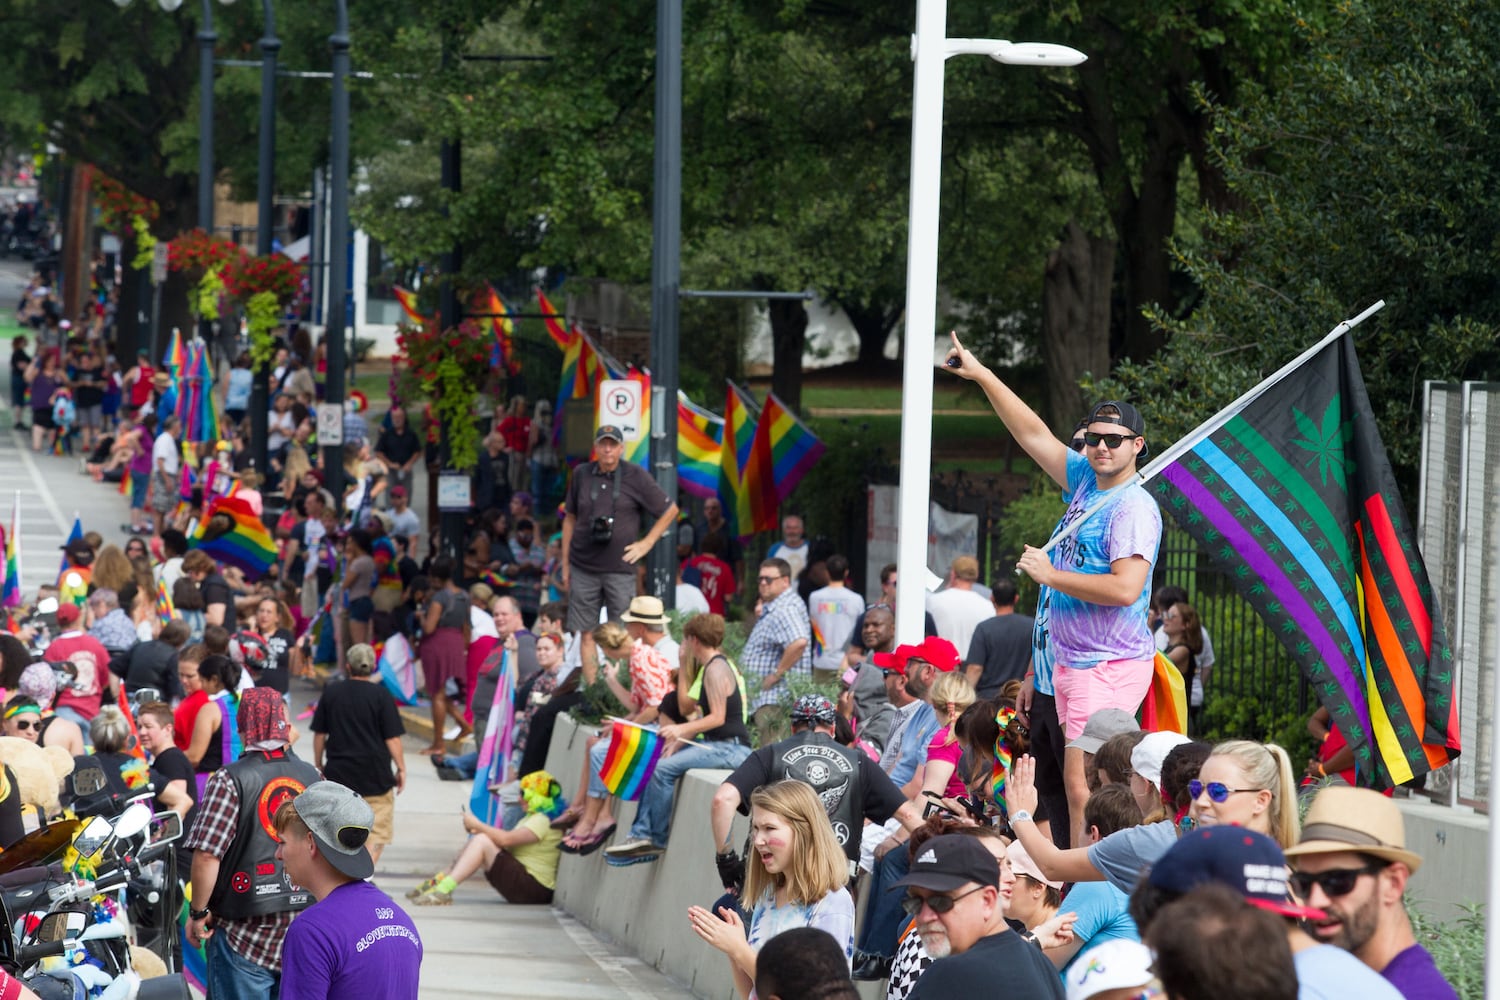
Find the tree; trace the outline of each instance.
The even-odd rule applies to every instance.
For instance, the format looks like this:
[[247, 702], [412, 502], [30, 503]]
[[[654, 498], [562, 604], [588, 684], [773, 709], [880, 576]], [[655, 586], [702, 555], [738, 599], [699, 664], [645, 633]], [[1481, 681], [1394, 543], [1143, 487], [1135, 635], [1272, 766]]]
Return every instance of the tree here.
[[1170, 339], [1166, 349], [1148, 364], [1122, 366], [1114, 389], [1141, 401], [1160, 441], [1171, 440], [1207, 417], [1345, 318], [1383, 297], [1388, 307], [1355, 331], [1369, 392], [1394, 466], [1410, 487], [1420, 447], [1422, 380], [1473, 377], [1496, 364], [1500, 298], [1492, 278], [1500, 264], [1500, 197], [1495, 164], [1500, 162], [1500, 141], [1491, 128], [1500, 91], [1500, 19], [1491, 7], [1469, 0], [1451, 3], [1363, 0], [1344, 6], [1326, 26], [1301, 23], [1306, 53], [1289, 66], [1276, 89], [1258, 92], [1239, 109], [1213, 107], [1218, 133], [1212, 150], [1238, 209], [1210, 215], [1203, 244], [1177, 246], [1174, 256], [1202, 288], [1203, 299], [1190, 321], [1175, 321], [1163, 311], [1153, 316]]

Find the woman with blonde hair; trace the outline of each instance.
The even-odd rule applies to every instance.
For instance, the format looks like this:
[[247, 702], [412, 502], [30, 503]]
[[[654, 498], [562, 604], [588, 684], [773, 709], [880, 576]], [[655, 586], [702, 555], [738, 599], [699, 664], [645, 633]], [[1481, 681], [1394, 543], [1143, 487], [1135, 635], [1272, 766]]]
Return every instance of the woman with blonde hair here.
[[773, 936], [797, 927], [814, 927], [829, 933], [843, 950], [847, 960], [853, 956], [854, 906], [847, 887], [849, 867], [820, 799], [806, 783], [785, 779], [756, 789], [750, 797], [752, 849], [748, 857], [743, 901], [752, 908], [748, 929], [734, 908], [724, 906], [717, 915], [697, 905], [689, 908], [689, 922], [696, 934], [728, 957], [737, 990], [742, 998], [749, 998], [755, 979], [756, 954]]
[[939, 796], [951, 800], [967, 795], [968, 790], [958, 766], [963, 749], [956, 732], [957, 719], [977, 700], [976, 690], [966, 676], [957, 672], [941, 673], [932, 685], [929, 697], [941, 724], [930, 740], [923, 772], [922, 796]]
[[96, 589], [109, 589], [118, 592], [134, 577], [134, 568], [119, 546], [111, 543], [100, 547], [95, 557], [91, 579]]
[[1289, 756], [1279, 745], [1245, 740], [1231, 740], [1216, 745], [1195, 779], [1189, 782], [1190, 812], [1195, 826], [1238, 825], [1269, 835], [1284, 849], [1297, 844], [1300, 833], [1300, 820], [1296, 795], [1298, 786]]

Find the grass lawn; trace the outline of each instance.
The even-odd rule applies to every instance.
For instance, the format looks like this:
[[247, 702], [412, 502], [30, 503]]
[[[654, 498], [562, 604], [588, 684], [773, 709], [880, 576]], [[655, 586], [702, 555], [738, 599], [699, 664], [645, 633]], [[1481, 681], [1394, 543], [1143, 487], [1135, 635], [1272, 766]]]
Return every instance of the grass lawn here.
[[[842, 386], [824, 386], [811, 383], [804, 385], [802, 399], [804, 409], [836, 408], [890, 410], [899, 411], [903, 394], [900, 385]], [[934, 392], [934, 409], [971, 409], [977, 412], [990, 413], [990, 407], [981, 390], [972, 384], [953, 379], [951, 384], [939, 383]]]

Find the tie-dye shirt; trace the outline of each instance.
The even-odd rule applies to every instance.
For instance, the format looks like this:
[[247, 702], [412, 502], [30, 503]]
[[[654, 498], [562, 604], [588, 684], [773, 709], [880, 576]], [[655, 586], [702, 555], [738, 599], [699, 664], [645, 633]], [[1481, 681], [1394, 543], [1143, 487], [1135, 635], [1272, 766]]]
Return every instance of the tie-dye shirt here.
[[[1122, 659], [1149, 660], [1156, 649], [1145, 618], [1151, 584], [1149, 570], [1142, 591], [1129, 606], [1107, 606], [1084, 601], [1054, 589], [1050, 596], [1047, 631], [1055, 662], [1073, 669], [1088, 669], [1100, 662]], [[1114, 561], [1138, 555], [1155, 565], [1163, 524], [1157, 503], [1138, 483], [1132, 482], [1111, 492], [1108, 505], [1084, 522], [1077, 532], [1052, 549], [1051, 564], [1062, 571], [1106, 575]], [[1083, 455], [1069, 451], [1067, 469], [1071, 500], [1059, 528], [1064, 530], [1106, 494], [1099, 487], [1092, 467]]]

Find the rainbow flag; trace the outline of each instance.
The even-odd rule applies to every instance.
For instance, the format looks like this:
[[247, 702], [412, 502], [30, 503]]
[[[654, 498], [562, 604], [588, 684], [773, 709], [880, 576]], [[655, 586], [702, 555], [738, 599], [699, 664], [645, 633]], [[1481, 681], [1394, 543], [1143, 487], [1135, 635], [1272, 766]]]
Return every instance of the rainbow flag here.
[[189, 539], [191, 547], [205, 551], [219, 562], [238, 567], [251, 582], [259, 579], [276, 560], [277, 551], [268, 529], [242, 496], [220, 497], [209, 505], [202, 520]]
[[1140, 710], [1141, 729], [1149, 732], [1168, 731], [1186, 735], [1188, 720], [1188, 701], [1184, 678], [1174, 662], [1162, 652], [1157, 652], [1154, 657], [1152, 682]]
[[436, 324], [438, 316], [425, 316], [419, 311], [417, 293], [398, 286], [393, 286], [393, 292], [403, 311], [411, 322], [420, 328]]
[[721, 451], [725, 422], [722, 418], [691, 402], [684, 393], [679, 392], [678, 409], [678, 467], [679, 485], [684, 491], [703, 498], [718, 496], [722, 472]]
[[174, 375], [184, 367], [187, 358], [180, 329], [174, 326], [165, 355], [162, 360], [164, 366]]
[[[490, 789], [504, 782], [511, 753], [514, 723], [515, 674], [513, 653], [501, 647], [495, 651], [500, 653], [499, 674], [483, 738], [479, 746], [474, 783], [471, 791], [470, 808], [476, 817], [489, 824], [496, 824], [500, 811], [499, 796]], [[486, 673], [491, 668], [491, 661], [488, 657], [480, 669]]]
[[[768, 395], [757, 424], [754, 448], [755, 461], [759, 462], [768, 495], [774, 495], [777, 505], [785, 501], [826, 450], [826, 446], [773, 393]], [[766, 527], [776, 528], [774, 522]]]
[[491, 285], [486, 285], [487, 303], [490, 322], [497, 341], [491, 353], [491, 366], [497, 371], [502, 364], [507, 372], [513, 375], [520, 371], [521, 367], [514, 350], [514, 324], [502, 299]]
[[168, 589], [163, 581], [157, 581], [155, 607], [160, 622], [164, 626], [176, 617], [175, 607]]
[[561, 321], [561, 315], [554, 307], [540, 287], [535, 287], [535, 293], [543, 322], [548, 334], [558, 349], [566, 352], [578, 335], [576, 331], [567, 331]]
[[3, 589], [0, 593], [0, 604], [8, 608], [20, 606], [23, 600], [21, 579], [22, 571], [19, 543], [20, 525], [20, 494], [17, 490], [14, 500], [12, 516], [9, 529], [5, 534], [5, 573]]
[[1327, 337], [1141, 470], [1157, 500], [1203, 545], [1284, 644], [1355, 751], [1359, 784], [1379, 788], [1404, 784], [1453, 760], [1461, 751], [1453, 659], [1427, 575], [1369, 404], [1348, 324], [1341, 324]]
[[600, 775], [605, 787], [613, 794], [624, 800], [635, 800], [640, 796], [651, 777], [665, 744], [655, 731], [623, 720], [615, 719], [612, 724], [611, 740]]
[[575, 330], [575, 337], [565, 352], [556, 406], [554, 424], [555, 440], [560, 441], [564, 421], [562, 417], [565, 405], [569, 400], [580, 399], [596, 400], [600, 383], [607, 377], [624, 377], [625, 369], [616, 365], [612, 370], [609, 366], [611, 361], [586, 334]]
[[754, 505], [755, 485], [745, 478], [755, 474], [750, 467], [758, 408], [750, 396], [731, 382], [727, 382], [724, 437], [721, 446], [722, 484], [720, 490], [726, 517], [734, 534], [741, 539], [746, 539], [755, 532], [756, 517]]
[[651, 401], [651, 379], [649, 373], [630, 365], [624, 377], [641, 384], [642, 398], [643, 402], [640, 434], [636, 441], [625, 443], [624, 460], [631, 463], [650, 469], [650, 423]]

